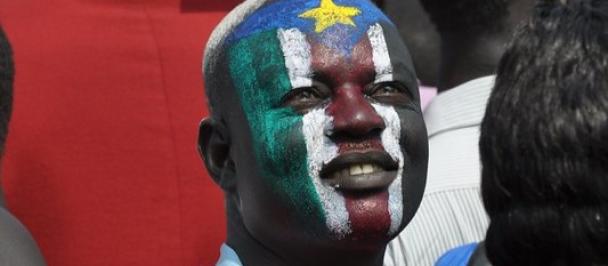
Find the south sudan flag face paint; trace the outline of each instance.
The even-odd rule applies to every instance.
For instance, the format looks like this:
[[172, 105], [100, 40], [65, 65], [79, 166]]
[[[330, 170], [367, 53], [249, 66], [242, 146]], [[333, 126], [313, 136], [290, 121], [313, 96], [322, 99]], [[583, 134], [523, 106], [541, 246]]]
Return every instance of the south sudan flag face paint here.
[[[317, 194], [308, 173], [306, 145], [302, 131], [303, 117], [290, 109], [278, 107], [282, 97], [292, 89], [292, 82], [303, 87], [311, 83], [311, 78], [299, 75], [304, 71], [308, 71], [302, 63], [295, 57], [285, 59], [280, 40], [278, 36], [283, 31], [272, 30], [259, 33], [240, 41], [229, 50], [230, 70], [253, 134], [255, 156], [260, 165], [264, 180], [280, 198], [279, 199], [294, 209], [295, 213], [302, 219], [313, 219], [317, 221], [312, 224], [320, 225], [325, 223], [323, 211]], [[286, 65], [293, 66], [289, 71]], [[297, 52], [294, 48], [293, 53]]]
[[[386, 28], [396, 34], [390, 23], [369, 1], [341, 0], [318, 0], [314, 1], [278, 0], [268, 2], [242, 22], [226, 40], [230, 76], [241, 102], [252, 133], [254, 155], [262, 176], [260, 185], [267, 186], [288, 214], [287, 220], [318, 236], [325, 235], [337, 240], [372, 240], [385, 241], [396, 234], [404, 225], [404, 213], [413, 214], [411, 210], [404, 209], [406, 176], [426, 173], [426, 135], [420, 114], [415, 76], [409, 56], [401, 41], [387, 33]], [[323, 100], [310, 109], [303, 112], [284, 104], [284, 100], [294, 89], [313, 88], [322, 82], [328, 91]], [[392, 93], [400, 93], [410, 98], [397, 103], [390, 97], [384, 97]], [[415, 199], [411, 206], [417, 207], [419, 199]], [[413, 162], [418, 158], [424, 158], [423, 162]], [[408, 152], [421, 153], [410, 157]]]

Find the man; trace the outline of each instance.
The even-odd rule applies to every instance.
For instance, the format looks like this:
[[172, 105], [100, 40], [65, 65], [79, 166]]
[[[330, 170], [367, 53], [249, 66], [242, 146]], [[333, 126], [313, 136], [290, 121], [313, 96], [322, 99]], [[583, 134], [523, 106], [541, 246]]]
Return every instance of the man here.
[[480, 149], [482, 172], [482, 190], [483, 202], [491, 221], [485, 241], [485, 247], [489, 261], [496, 266], [521, 265], [608, 265], [608, 144], [606, 140], [608, 125], [608, 24], [608, 2], [593, 0], [572, 0], [568, 1], [546, 1], [538, 8], [535, 17], [517, 33], [499, 65], [496, 84], [488, 102], [488, 109], [481, 126]]
[[[485, 254], [494, 266], [519, 265], [608, 265], [608, 197], [608, 184], [606, 163], [608, 146], [605, 139], [608, 122], [608, 41], [606, 37], [608, 22], [608, 2], [589, 0], [571, 1], [546, 1], [537, 8], [535, 15], [514, 37], [499, 65], [495, 87], [489, 99], [487, 111], [481, 126], [480, 153], [482, 165], [482, 192], [484, 204], [491, 220], [485, 241], [485, 248], [468, 245], [451, 251], [441, 258], [442, 265], [467, 265], [446, 262], [462, 259], [466, 261], [473, 250], [478, 254]], [[473, 255], [468, 265], [475, 263], [477, 258]]]
[[415, 213], [424, 189], [427, 161], [427, 139], [420, 109], [415, 73], [408, 53], [393, 25], [369, 0], [287, 0], [265, 1], [252, 0], [244, 2], [227, 16], [215, 30], [206, 48], [204, 64], [205, 82], [212, 114], [201, 123], [199, 144], [208, 172], [225, 192], [228, 233], [218, 265], [382, 265], [386, 244], [403, 229]]
[[[33, 239], [25, 227], [13, 216], [6, 210], [3, 204], [3, 195], [1, 185], [0, 187], [0, 265], [29, 266], [45, 265], [44, 261]], [[0, 27], [0, 157], [4, 151], [4, 145], [8, 130], [8, 124], [10, 119], [12, 104], [12, 89], [14, 77], [14, 69], [12, 55], [12, 51], [4, 31]]]
[[480, 172], [478, 148], [479, 128], [485, 109], [487, 99], [493, 85], [496, 66], [503, 52], [503, 48], [518, 23], [528, 16], [535, 2], [531, 0], [464, 0], [454, 1], [432, 0], [420, 0], [429, 15], [441, 37], [441, 54], [440, 71], [437, 85], [438, 94], [425, 110], [424, 116], [429, 136], [429, 166], [428, 181], [423, 201], [416, 216], [400, 236], [390, 244], [387, 250], [386, 265], [428, 266], [433, 264], [439, 256], [449, 249], [467, 243], [479, 241], [484, 237], [488, 222], [480, 197]]
[[437, 85], [437, 80], [439, 71], [440, 51], [440, 36], [434, 28], [432, 23], [428, 15], [424, 10], [419, 0], [386, 0], [382, 8], [390, 19], [392, 19], [404, 40], [411, 54], [417, 74], [419, 80], [422, 85], [434, 87]]
[[[6, 137], [8, 132], [8, 126], [11, 115], [12, 107], [12, 89], [14, 77], [14, 68], [12, 56], [12, 51], [9, 43], [4, 31], [0, 27], [0, 157], [4, 152], [4, 145], [6, 141]], [[0, 207], [5, 205], [5, 201], [1, 182], [0, 183]]]

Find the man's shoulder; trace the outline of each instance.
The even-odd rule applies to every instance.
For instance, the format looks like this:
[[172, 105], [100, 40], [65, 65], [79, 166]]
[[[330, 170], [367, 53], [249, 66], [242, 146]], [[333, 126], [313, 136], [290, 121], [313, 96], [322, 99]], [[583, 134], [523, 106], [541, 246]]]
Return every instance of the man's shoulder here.
[[34, 240], [31, 235], [23, 225], [12, 215], [8, 211], [2, 207], [0, 207], [0, 265], [9, 265], [30, 266], [45, 265], [43, 258]]
[[465, 245], [450, 250], [440, 257], [435, 266], [466, 266], [477, 247], [478, 243], [473, 243]]
[[467, 82], [441, 93], [434, 97], [424, 111], [424, 118], [429, 136], [431, 138], [436, 135], [452, 130], [469, 126], [479, 125], [484, 115], [486, 104], [494, 84], [495, 76], [485, 76]]

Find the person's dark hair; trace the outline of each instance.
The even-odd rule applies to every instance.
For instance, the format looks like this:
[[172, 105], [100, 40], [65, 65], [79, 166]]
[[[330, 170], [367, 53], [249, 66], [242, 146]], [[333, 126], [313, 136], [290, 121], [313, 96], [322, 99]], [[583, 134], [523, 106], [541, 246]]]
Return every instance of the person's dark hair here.
[[548, 1], [538, 6], [531, 21], [519, 29], [500, 62], [496, 82], [481, 126], [480, 153], [482, 165], [482, 194], [485, 207], [491, 220], [486, 239], [486, 252], [494, 266], [531, 265], [608, 265], [608, 1], [602, 0], [571, 1], [567, 3]]
[[503, 20], [507, 18], [509, 2], [513, 0], [419, 0], [435, 25], [439, 32], [466, 32], [475, 33], [497, 31], [501, 29]]
[[14, 72], [14, 68], [12, 50], [4, 31], [0, 28], [0, 156], [3, 152], [6, 138], [8, 131], [8, 126], [11, 115], [13, 90]]

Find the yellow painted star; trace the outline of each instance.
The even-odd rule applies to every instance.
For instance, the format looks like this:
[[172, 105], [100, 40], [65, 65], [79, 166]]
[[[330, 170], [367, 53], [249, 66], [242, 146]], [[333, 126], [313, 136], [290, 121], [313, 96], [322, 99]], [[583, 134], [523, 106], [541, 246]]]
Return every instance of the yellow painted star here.
[[355, 22], [351, 18], [358, 15], [362, 12], [356, 7], [340, 6], [336, 5], [332, 0], [321, 0], [320, 7], [309, 10], [299, 15], [300, 18], [311, 18], [316, 20], [315, 27], [315, 31], [319, 33], [336, 24], [341, 24], [355, 26]]

